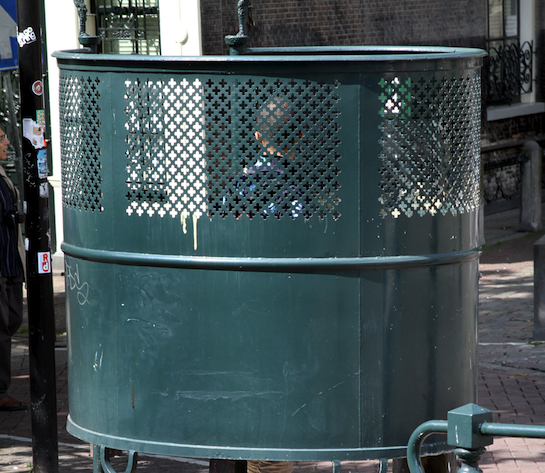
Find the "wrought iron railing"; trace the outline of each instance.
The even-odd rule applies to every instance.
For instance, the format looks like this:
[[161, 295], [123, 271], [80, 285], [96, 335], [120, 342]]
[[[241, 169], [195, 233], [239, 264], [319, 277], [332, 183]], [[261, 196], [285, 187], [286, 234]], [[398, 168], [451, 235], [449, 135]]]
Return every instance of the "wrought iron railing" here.
[[487, 104], [509, 104], [518, 100], [521, 95], [532, 91], [533, 81], [533, 42], [527, 42], [520, 44], [518, 43], [506, 44], [499, 47], [489, 47], [488, 67], [487, 76]]
[[[486, 203], [490, 203], [502, 199], [509, 200], [520, 194], [522, 179], [522, 172], [520, 167], [531, 158], [525, 153], [519, 153], [514, 155], [490, 161], [483, 165], [484, 177], [485, 184], [484, 189], [484, 198]], [[506, 167], [519, 166], [513, 173], [505, 174]]]

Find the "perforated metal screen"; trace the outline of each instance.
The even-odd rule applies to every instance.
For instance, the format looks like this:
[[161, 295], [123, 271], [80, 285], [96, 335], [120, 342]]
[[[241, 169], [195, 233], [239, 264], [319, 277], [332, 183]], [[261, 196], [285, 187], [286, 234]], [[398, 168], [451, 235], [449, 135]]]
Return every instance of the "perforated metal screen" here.
[[179, 78], [166, 81], [127, 81], [125, 98], [127, 102], [127, 213], [189, 217], [206, 215], [210, 218], [243, 217], [310, 218], [313, 214], [323, 219], [327, 213], [338, 219], [336, 191], [339, 187], [337, 161], [339, 157], [336, 118], [338, 114], [336, 84], [321, 84], [308, 81], [282, 80], [270, 81], [211, 79], [206, 80]]
[[[300, 79], [181, 75], [167, 78], [145, 78], [126, 76], [123, 93], [124, 114], [116, 120], [123, 120], [125, 175], [114, 178], [124, 180], [126, 213], [131, 216], [186, 218], [310, 219], [341, 218], [342, 200], [339, 191], [343, 185], [342, 160], [356, 157], [342, 157], [339, 118], [344, 107], [354, 106], [342, 100], [342, 85], [338, 82], [326, 83]], [[438, 78], [420, 73], [411, 75], [391, 75], [380, 79], [378, 102], [369, 108], [380, 115], [380, 152], [375, 164], [366, 161], [367, 171], [380, 175], [380, 216], [395, 218], [474, 211], [479, 204], [480, 79], [476, 73]], [[99, 78], [80, 75], [62, 75], [61, 83], [63, 202], [65, 206], [86, 211], [102, 211]]]
[[480, 79], [478, 75], [437, 79], [433, 77], [409, 77], [397, 76], [383, 80], [379, 83], [383, 91], [379, 97], [382, 105], [380, 112], [382, 118], [381, 186], [382, 194], [380, 202], [383, 206], [380, 215], [393, 217], [431, 214], [464, 213], [475, 209], [479, 206], [480, 188], [479, 179], [480, 165]]
[[87, 211], [103, 211], [102, 202], [100, 148], [100, 125], [99, 115], [100, 111], [98, 86], [100, 82], [97, 77], [83, 76], [60, 76], [60, 88], [62, 176], [62, 193], [63, 205], [70, 208]]

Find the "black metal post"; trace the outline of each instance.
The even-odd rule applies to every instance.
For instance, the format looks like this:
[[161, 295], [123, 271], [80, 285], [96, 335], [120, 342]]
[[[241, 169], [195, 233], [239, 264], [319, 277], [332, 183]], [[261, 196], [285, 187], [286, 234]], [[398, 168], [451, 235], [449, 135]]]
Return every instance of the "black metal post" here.
[[58, 451], [55, 373], [55, 320], [54, 316], [49, 207], [49, 189], [45, 132], [46, 128], [46, 116], [43, 96], [44, 90], [42, 68], [42, 32], [41, 23], [43, 4], [41, 0], [17, 0], [19, 59], [23, 145], [24, 210], [26, 214], [25, 230], [29, 335], [32, 438], [33, 444], [33, 466], [36, 473], [58, 473]]

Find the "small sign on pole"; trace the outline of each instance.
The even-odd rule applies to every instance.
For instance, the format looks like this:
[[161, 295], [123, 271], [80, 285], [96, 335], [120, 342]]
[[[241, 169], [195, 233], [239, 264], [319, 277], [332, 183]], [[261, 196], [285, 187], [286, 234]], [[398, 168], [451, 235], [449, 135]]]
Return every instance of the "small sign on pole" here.
[[51, 259], [50, 252], [38, 252], [38, 273], [41, 274], [46, 274], [51, 273]]

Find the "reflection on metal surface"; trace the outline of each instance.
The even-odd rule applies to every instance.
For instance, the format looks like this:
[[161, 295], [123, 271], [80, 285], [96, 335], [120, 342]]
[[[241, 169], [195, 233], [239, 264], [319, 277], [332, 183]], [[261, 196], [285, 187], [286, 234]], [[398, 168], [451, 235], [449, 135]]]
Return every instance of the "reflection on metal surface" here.
[[382, 194], [379, 200], [383, 206], [380, 213], [382, 217], [391, 216], [397, 218], [401, 215], [408, 217], [428, 214], [465, 213], [476, 209], [479, 204], [480, 141], [480, 79], [478, 74], [472, 73], [467, 75], [451, 77], [396, 76], [379, 82], [383, 93], [378, 97], [382, 104], [379, 112], [383, 119], [381, 126], [383, 134], [381, 160], [381, 186]]

